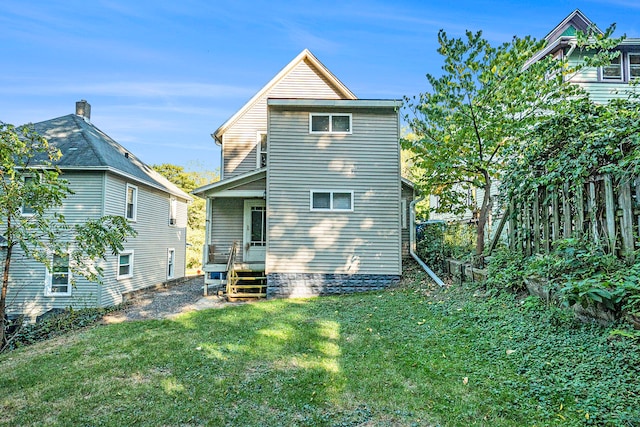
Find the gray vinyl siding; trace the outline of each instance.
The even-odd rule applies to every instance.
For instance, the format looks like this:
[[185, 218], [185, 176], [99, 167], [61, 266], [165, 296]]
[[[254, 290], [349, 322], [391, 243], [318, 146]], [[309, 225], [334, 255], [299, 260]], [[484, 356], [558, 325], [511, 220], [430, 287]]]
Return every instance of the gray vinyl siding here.
[[[77, 309], [96, 306], [98, 303], [99, 285], [88, 281], [80, 277], [76, 278], [76, 286], [72, 290], [71, 296], [45, 296], [45, 278], [47, 274], [46, 266], [26, 257], [17, 246], [13, 251], [12, 264], [10, 270], [10, 285], [8, 291], [8, 314], [24, 314], [32, 319], [52, 309], [61, 309], [72, 307]], [[58, 212], [64, 215], [66, 222], [70, 225], [81, 224], [90, 219], [100, 218], [102, 211], [102, 196], [104, 177], [104, 173], [98, 172], [66, 172], [61, 176], [69, 181], [69, 185], [74, 194], [69, 195]], [[71, 241], [73, 235], [59, 237]]]
[[[216, 252], [228, 252], [234, 241], [238, 241], [241, 246], [243, 238], [243, 221], [244, 199], [228, 198], [221, 198], [219, 199], [213, 199], [211, 204], [212, 216], [213, 220], [211, 226], [211, 244], [216, 246]], [[243, 251], [239, 250], [236, 260], [243, 261]]]
[[257, 132], [267, 132], [267, 98], [306, 98], [329, 99], [341, 99], [340, 95], [326, 79], [320, 75], [319, 71], [306, 61], [302, 61], [270, 90], [260, 98], [224, 133], [222, 147], [224, 160], [223, 165], [223, 177], [227, 179], [240, 174], [255, 170], [257, 166], [256, 154]]
[[127, 183], [138, 187], [136, 221], [130, 223], [138, 234], [124, 244], [124, 251], [133, 250], [133, 277], [117, 280], [117, 256], [109, 255], [106, 264], [100, 304], [104, 306], [113, 305], [122, 302], [122, 294], [161, 283], [167, 280], [168, 248], [175, 249], [174, 279], [183, 277], [185, 270], [187, 213], [185, 200], [178, 199], [177, 222], [175, 226], [169, 225], [170, 195], [161, 191], [137, 182], [108, 173], [107, 178], [105, 205], [105, 214], [124, 216], [126, 187]]
[[[271, 107], [269, 117], [269, 167], [267, 173], [267, 273], [401, 274], [400, 187], [398, 132], [398, 115], [392, 110], [360, 110], [344, 111], [323, 109], [299, 111]], [[352, 135], [325, 135], [309, 134], [309, 112], [352, 113]], [[354, 212], [328, 212], [310, 211], [310, 190], [354, 191]]]

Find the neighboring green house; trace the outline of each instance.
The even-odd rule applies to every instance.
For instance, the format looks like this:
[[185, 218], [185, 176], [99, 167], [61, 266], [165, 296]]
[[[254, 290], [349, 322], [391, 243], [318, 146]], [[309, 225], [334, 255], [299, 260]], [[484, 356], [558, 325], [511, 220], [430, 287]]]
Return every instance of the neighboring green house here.
[[[208, 285], [224, 285], [226, 274], [233, 275], [235, 270], [256, 272], [262, 296], [283, 297], [348, 292], [381, 288], [397, 281], [402, 273], [402, 257], [409, 249], [409, 203], [413, 198], [413, 186], [400, 177], [399, 116], [400, 102], [395, 100], [360, 100], [308, 51], [304, 50], [212, 135], [222, 152], [222, 177], [220, 181], [197, 189], [192, 193], [207, 199], [207, 224], [204, 268]], [[233, 243], [237, 241], [237, 254], [230, 264], [229, 257]]]
[[138, 234], [126, 242], [124, 251], [117, 255], [109, 254], [106, 262], [100, 261], [104, 270], [103, 285], [77, 278], [75, 287], [71, 286], [67, 259], [53, 259], [57, 269], [52, 275], [45, 267], [16, 250], [11, 264], [7, 311], [10, 316], [22, 314], [33, 320], [38, 316], [52, 309], [112, 306], [123, 301], [123, 294], [185, 276], [187, 205], [192, 198], [160, 175], [107, 135], [90, 123], [90, 105], [84, 100], [76, 103], [76, 113], [33, 124], [35, 130], [61, 151], [62, 157], [56, 163], [74, 194], [68, 196], [59, 210], [70, 225], [77, 224], [106, 215], [118, 215], [126, 217]]
[[[637, 87], [629, 86], [631, 82], [640, 77], [640, 38], [626, 38], [614, 49], [620, 52], [619, 56], [612, 60], [611, 64], [603, 67], [585, 67], [579, 73], [572, 77], [570, 81], [584, 88], [589, 94], [591, 100], [597, 103], [605, 103], [609, 100], [628, 96], [629, 90], [637, 90]], [[601, 35], [602, 31], [577, 8], [545, 36], [546, 46], [529, 60], [525, 66], [551, 55], [555, 58], [563, 58], [568, 60], [570, 64], [581, 63], [589, 52], [585, 52], [576, 47], [576, 35], [578, 31], [585, 32], [591, 28]]]

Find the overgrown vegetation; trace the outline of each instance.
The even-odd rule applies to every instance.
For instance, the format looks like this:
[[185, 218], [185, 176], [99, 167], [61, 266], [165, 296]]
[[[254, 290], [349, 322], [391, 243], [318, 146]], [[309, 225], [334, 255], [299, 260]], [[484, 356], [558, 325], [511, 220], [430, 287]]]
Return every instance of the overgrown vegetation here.
[[470, 284], [443, 289], [432, 286], [425, 275], [415, 270], [403, 286], [382, 292], [296, 300], [275, 300], [185, 314], [175, 320], [132, 322], [100, 326], [0, 356], [0, 413], [0, 425], [200, 425], [289, 426], [424, 425], [463, 426], [480, 425], [503, 426], [525, 425], [610, 426], [640, 424], [640, 352], [636, 341], [616, 332], [615, 339], [607, 339], [608, 328], [576, 323], [569, 312], [559, 307], [544, 309], [542, 301], [532, 298], [521, 300], [506, 292], [487, 299], [485, 290]]
[[8, 322], [8, 329], [15, 331], [9, 344], [6, 350], [12, 350], [56, 337], [91, 326], [98, 322], [107, 314], [122, 309], [124, 305], [120, 305], [103, 308], [88, 308], [75, 310], [71, 308], [55, 313], [48, 314], [42, 319], [36, 323], [23, 323], [23, 318], [18, 318]]
[[435, 272], [440, 274], [444, 273], [444, 263], [446, 258], [452, 258], [463, 261], [471, 261], [474, 255], [475, 249], [475, 228], [474, 224], [462, 223], [426, 222], [419, 225], [416, 236], [417, 244], [417, 253]]

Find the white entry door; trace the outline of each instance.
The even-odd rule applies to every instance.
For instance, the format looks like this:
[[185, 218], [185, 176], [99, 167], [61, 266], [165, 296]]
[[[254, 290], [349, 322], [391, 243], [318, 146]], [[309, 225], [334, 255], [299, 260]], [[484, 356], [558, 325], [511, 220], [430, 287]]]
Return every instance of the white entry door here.
[[243, 243], [244, 255], [243, 260], [247, 262], [264, 262], [266, 251], [266, 207], [265, 200], [259, 199], [244, 200], [244, 224]]

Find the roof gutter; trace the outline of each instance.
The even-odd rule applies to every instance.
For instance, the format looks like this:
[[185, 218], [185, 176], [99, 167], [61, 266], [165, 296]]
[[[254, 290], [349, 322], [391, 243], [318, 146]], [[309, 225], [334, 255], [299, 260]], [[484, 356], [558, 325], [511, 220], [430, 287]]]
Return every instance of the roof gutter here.
[[410, 254], [418, 263], [431, 278], [437, 284], [441, 287], [445, 286], [444, 282], [433, 272], [415, 252], [416, 248], [415, 210], [415, 205], [424, 199], [424, 196], [421, 196], [417, 199], [413, 200], [410, 204], [410, 243], [409, 248]]

